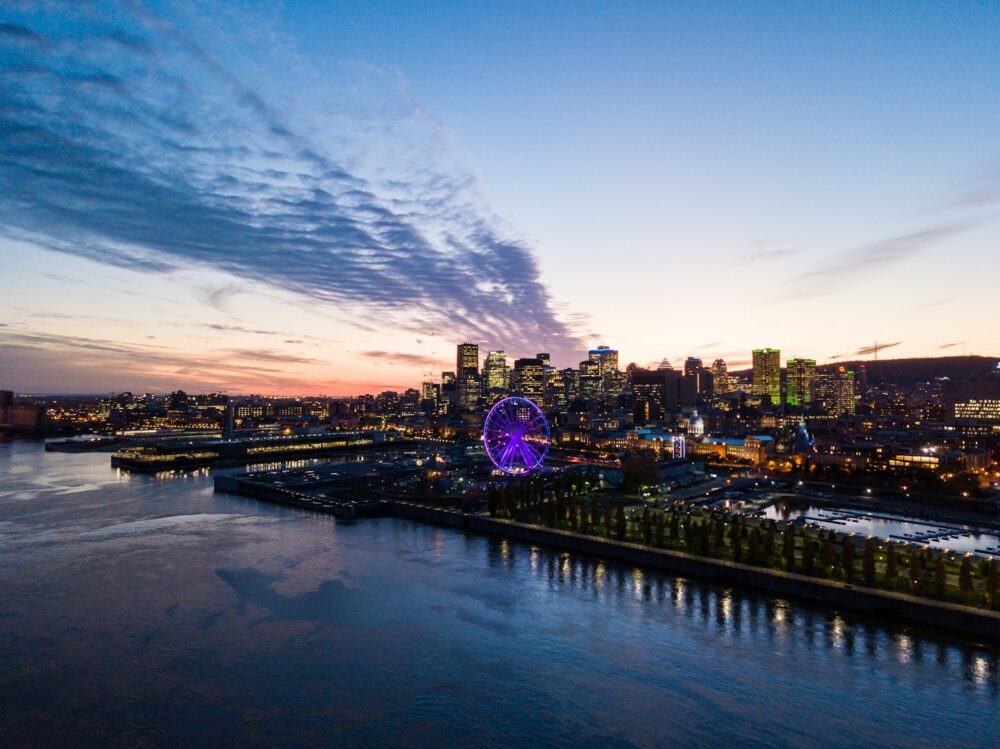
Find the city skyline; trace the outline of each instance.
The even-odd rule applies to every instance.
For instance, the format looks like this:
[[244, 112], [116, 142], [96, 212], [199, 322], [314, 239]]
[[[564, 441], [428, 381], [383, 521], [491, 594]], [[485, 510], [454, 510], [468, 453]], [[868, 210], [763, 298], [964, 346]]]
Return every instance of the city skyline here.
[[210, 14], [168, 2], [109, 15], [71, 6], [1, 11], [4, 156], [0, 169], [0, 258], [7, 282], [0, 306], [0, 386], [26, 392], [207, 391], [348, 395], [414, 387], [454, 365], [454, 343], [466, 339], [516, 358], [548, 350], [556, 367], [575, 366], [589, 348], [608, 343], [623, 352], [620, 365], [724, 359], [732, 371], [750, 369], [752, 349], [765, 345], [821, 365], [873, 356], [876, 345], [889, 357], [998, 354], [1000, 302], [993, 290], [1000, 233], [1000, 82], [995, 74], [1000, 15], [996, 6], [885, 5], [874, 7], [757, 8], [751, 16], [735, 5], [657, 9], [628, 3], [619, 9], [539, 7], [514, 13], [502, 6], [445, 4], [440, 11], [317, 3], [264, 11], [249, 4], [222, 3]]

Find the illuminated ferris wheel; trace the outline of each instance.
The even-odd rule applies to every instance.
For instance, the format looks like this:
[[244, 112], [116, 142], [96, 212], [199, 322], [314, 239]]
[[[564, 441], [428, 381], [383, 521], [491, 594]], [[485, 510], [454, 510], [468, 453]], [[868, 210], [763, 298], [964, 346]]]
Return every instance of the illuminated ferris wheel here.
[[488, 455], [495, 466], [506, 473], [515, 475], [528, 473], [540, 467], [548, 451], [550, 432], [548, 421], [535, 403], [523, 397], [508, 397], [497, 402], [486, 416], [483, 429], [483, 442]]

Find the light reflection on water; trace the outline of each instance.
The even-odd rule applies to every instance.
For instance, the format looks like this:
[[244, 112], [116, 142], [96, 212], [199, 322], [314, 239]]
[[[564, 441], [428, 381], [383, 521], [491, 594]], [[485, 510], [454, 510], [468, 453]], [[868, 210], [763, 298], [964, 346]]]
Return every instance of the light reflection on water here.
[[[33, 499], [0, 498], [0, 735], [38, 744], [272, 744], [281, 736], [287, 745], [494, 745], [611, 746], [736, 745], [992, 746], [999, 700], [996, 651], [947, 635], [524, 544], [393, 519], [341, 524], [328, 517], [213, 493], [205, 475], [170, 481], [138, 476], [120, 480], [101, 455], [48, 454], [19, 444], [0, 446], [0, 476], [11, 462], [34, 469], [14, 474], [4, 488]], [[98, 486], [66, 495], [64, 488]]]

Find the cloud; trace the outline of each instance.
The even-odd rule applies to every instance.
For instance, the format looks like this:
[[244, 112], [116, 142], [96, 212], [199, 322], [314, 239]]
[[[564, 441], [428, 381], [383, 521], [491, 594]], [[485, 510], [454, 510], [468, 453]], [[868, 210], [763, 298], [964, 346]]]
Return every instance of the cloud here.
[[959, 346], [964, 345], [964, 342], [951, 342], [949, 343], [945, 343], [938, 346], [939, 349], [945, 349]]
[[211, 324], [206, 324], [204, 327], [217, 331], [224, 332], [234, 332], [269, 336], [274, 335], [283, 335], [278, 331], [274, 331], [262, 329], [252, 329], [237, 325]]
[[742, 263], [749, 264], [768, 263], [784, 259], [801, 253], [801, 250], [796, 248], [776, 248], [756, 251], [747, 255], [742, 258]]
[[401, 352], [376, 351], [361, 352], [362, 356], [375, 360], [381, 360], [393, 363], [397, 362], [409, 365], [436, 366], [440, 365], [444, 362], [441, 358]]
[[830, 294], [858, 281], [867, 275], [877, 273], [902, 262], [929, 248], [945, 243], [949, 239], [973, 228], [978, 224], [971, 222], [957, 222], [927, 228], [903, 234], [856, 248], [840, 252], [828, 257], [813, 268], [785, 282], [777, 300], [784, 301]]
[[875, 354], [879, 351], [898, 346], [902, 342], [896, 342], [881, 344], [875, 344], [859, 348], [854, 355], [858, 356], [862, 356]]
[[[446, 172], [416, 162], [403, 172], [405, 179], [370, 180], [351, 167], [355, 160], [337, 150], [349, 138], [335, 128], [371, 134], [370, 150], [417, 155], [446, 149], [437, 126], [396, 75], [381, 95], [395, 108], [384, 131], [344, 114], [322, 127], [306, 128], [307, 117], [289, 110], [287, 97], [248, 87], [233, 70], [166, 19], [132, 7], [132, 17], [57, 4], [27, 20], [0, 25], [4, 56], [0, 60], [0, 137], [5, 147], [0, 165], [0, 231], [10, 237], [108, 264], [151, 273], [202, 266], [295, 293], [322, 305], [351, 310], [356, 323], [423, 331], [434, 326], [474, 340], [518, 340], [529, 348], [547, 338], [553, 351], [568, 351], [579, 346], [557, 314], [530, 247], [496, 219], [477, 188], [475, 177], [450, 163]], [[204, 301], [223, 310], [237, 286], [208, 290]], [[399, 133], [418, 129], [424, 142], [414, 147]], [[349, 108], [357, 103], [333, 101], [328, 109]], [[386, 88], [386, 77], [373, 76], [374, 86]]]

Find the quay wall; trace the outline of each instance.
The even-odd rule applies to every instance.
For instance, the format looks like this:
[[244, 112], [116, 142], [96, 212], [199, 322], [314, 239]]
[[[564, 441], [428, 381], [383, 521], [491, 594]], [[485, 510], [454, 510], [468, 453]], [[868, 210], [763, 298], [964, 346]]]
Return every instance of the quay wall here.
[[900, 619], [933, 627], [954, 630], [989, 640], [1000, 641], [1000, 612], [943, 602], [831, 580], [825, 580], [788, 572], [688, 554], [684, 552], [662, 549], [494, 518], [488, 516], [389, 500], [385, 505], [390, 514], [486, 534], [502, 536], [525, 542], [562, 549], [594, 557], [599, 557], [706, 579], [729, 585], [750, 587], [773, 594], [814, 601]]

